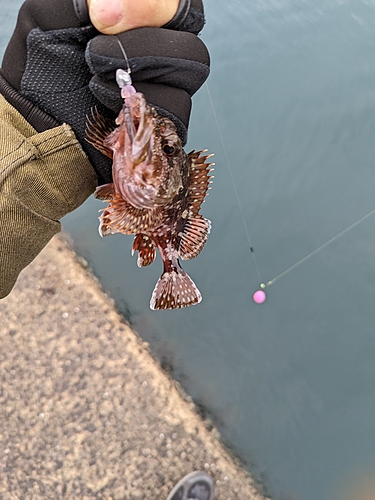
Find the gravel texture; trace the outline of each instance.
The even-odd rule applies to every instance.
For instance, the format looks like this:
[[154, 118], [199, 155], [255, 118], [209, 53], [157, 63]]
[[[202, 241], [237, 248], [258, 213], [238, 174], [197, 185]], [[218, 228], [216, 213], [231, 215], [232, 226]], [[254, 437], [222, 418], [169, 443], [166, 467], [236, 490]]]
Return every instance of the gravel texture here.
[[13, 292], [0, 304], [0, 500], [78, 499], [135, 500], [151, 499], [164, 500], [175, 483], [184, 475], [194, 470], [206, 470], [216, 481], [218, 500], [263, 500], [250, 477], [220, 444], [216, 429], [209, 431], [179, 387], [159, 366], [150, 354], [149, 349], [125, 323], [99, 285], [61, 238], [54, 238], [44, 251], [21, 275]]

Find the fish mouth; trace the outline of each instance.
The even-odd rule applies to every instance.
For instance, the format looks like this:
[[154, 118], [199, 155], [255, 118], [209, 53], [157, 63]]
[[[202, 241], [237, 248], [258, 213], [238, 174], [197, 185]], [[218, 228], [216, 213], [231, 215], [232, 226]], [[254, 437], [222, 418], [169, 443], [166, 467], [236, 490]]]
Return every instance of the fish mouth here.
[[172, 200], [176, 193], [167, 192], [160, 184], [160, 180], [156, 174], [160, 167], [155, 162], [154, 156], [155, 136], [155, 132], [158, 126], [158, 119], [154, 108], [148, 104], [143, 94], [137, 91], [133, 88], [128, 90], [125, 96], [124, 117], [125, 130], [128, 137], [127, 158], [129, 162], [129, 167], [127, 181], [123, 185], [123, 192], [129, 202], [136, 208], [143, 209], [155, 208], [164, 205]]
[[125, 97], [125, 124], [131, 147], [129, 152], [129, 157], [132, 163], [136, 166], [143, 162], [151, 161], [152, 157], [153, 143], [153, 132], [155, 128], [155, 118], [151, 107], [147, 103], [144, 94], [134, 91], [129, 90], [129, 95]]

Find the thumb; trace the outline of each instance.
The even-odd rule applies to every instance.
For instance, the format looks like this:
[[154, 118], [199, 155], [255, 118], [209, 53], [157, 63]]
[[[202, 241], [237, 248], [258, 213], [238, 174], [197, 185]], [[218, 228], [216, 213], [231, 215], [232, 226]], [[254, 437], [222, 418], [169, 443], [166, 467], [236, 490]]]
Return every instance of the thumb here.
[[168, 23], [174, 17], [179, 5], [179, 0], [87, 0], [90, 19], [95, 28], [102, 33], [114, 35], [132, 29], [142, 27], [160, 27]]

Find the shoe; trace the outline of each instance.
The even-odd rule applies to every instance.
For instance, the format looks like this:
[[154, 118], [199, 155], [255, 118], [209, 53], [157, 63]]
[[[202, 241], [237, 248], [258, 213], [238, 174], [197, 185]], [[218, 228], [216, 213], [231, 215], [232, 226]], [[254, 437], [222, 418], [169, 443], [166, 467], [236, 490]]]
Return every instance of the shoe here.
[[215, 500], [215, 487], [212, 478], [203, 472], [196, 471], [187, 475], [180, 480], [168, 495], [167, 500]]

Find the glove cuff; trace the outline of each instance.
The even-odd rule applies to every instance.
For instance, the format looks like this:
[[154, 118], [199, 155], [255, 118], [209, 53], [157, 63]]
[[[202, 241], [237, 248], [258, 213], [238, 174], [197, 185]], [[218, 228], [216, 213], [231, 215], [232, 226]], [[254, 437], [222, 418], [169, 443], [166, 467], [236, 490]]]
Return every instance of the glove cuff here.
[[72, 0], [75, 12], [78, 19], [83, 25], [87, 25], [91, 24], [91, 23], [88, 11], [86, 0]]
[[6, 80], [2, 75], [0, 70], [0, 92], [9, 104], [11, 104], [25, 119], [38, 133], [40, 133], [50, 129], [62, 125], [51, 116], [43, 111], [16, 91]]
[[202, 0], [180, 0], [177, 11], [174, 17], [166, 24], [161, 28], [190, 32], [196, 35], [203, 29], [205, 23], [205, 19]]

